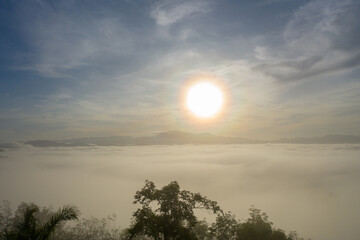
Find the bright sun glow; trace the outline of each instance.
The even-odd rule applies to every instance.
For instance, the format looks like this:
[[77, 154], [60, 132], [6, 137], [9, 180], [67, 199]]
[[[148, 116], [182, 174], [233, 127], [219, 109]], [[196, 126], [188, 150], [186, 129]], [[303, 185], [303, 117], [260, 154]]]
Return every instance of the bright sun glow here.
[[223, 96], [222, 92], [219, 88], [212, 84], [207, 82], [202, 82], [194, 85], [188, 90], [186, 100], [187, 108], [194, 113], [197, 117], [207, 118], [211, 117], [220, 111], [222, 107], [223, 103]]

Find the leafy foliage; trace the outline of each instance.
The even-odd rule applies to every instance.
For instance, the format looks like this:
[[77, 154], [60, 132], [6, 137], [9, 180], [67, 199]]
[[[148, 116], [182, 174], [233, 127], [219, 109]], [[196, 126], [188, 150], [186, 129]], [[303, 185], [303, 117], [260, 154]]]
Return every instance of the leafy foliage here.
[[2, 205], [0, 207], [0, 228], [1, 230], [5, 229], [9, 229], [12, 226], [13, 222], [13, 212], [10, 206], [10, 202], [5, 200], [4, 200]]
[[17, 214], [14, 218], [10, 218], [14, 221], [12, 224], [7, 223], [8, 227], [5, 227], [1, 234], [1, 238], [5, 240], [48, 240], [52, 235], [57, 227], [63, 222], [70, 220], [76, 220], [78, 216], [78, 210], [74, 207], [69, 206], [65, 206], [54, 213], [50, 216], [48, 220], [43, 223], [34, 215], [40, 211], [39, 207], [34, 204], [29, 204], [27, 205], [22, 205], [23, 208], [19, 208], [19, 211], [22, 211], [22, 214]]
[[[4, 201], [0, 209], [0, 240], [114, 240], [241, 240], [304, 240], [296, 235], [296, 231], [286, 234], [283, 230], [275, 228], [266, 213], [252, 206], [249, 210], [250, 217], [244, 221], [237, 220], [231, 212], [224, 213], [215, 201], [210, 200], [198, 193], [193, 193], [185, 190], [181, 190], [176, 180], [158, 190], [152, 181], [146, 181], [144, 187], [136, 192], [134, 204], [140, 204], [140, 208], [133, 214], [133, 222], [131, 227], [122, 231], [115, 226], [116, 222], [115, 215], [100, 219], [94, 217], [79, 219], [76, 224], [63, 226], [66, 221], [78, 219], [78, 211], [75, 207], [65, 206], [57, 211], [50, 208], [40, 208], [34, 204], [23, 203], [19, 205], [17, 211], [13, 212], [8, 201]], [[217, 214], [216, 221], [210, 225], [204, 220], [199, 221], [194, 213], [194, 209], [202, 209]]]
[[249, 210], [250, 217], [246, 221], [242, 223], [233, 216], [230, 212], [226, 214], [218, 216], [215, 223], [212, 224], [210, 230], [214, 238], [218, 240], [284, 240], [301, 240], [301, 238], [298, 238], [296, 232], [292, 232], [287, 236], [284, 231], [280, 229], [275, 229], [272, 227], [273, 223], [269, 221], [269, 218], [266, 213], [260, 212], [262, 211], [252, 206]]
[[[201, 209], [210, 210], [214, 213], [218, 213], [222, 211], [215, 201], [212, 201], [202, 196], [198, 193], [193, 193], [183, 190], [181, 192], [178, 182], [174, 181], [160, 189], [156, 189], [155, 184], [150, 181], [146, 181], [144, 186], [141, 190], [136, 192], [134, 204], [140, 204], [143, 206], [133, 214], [134, 218], [134, 222], [132, 226], [129, 230], [129, 234], [131, 239], [138, 235], [144, 235], [158, 239], [170, 240], [171, 239], [198, 239], [196, 235], [193, 231], [198, 221], [194, 213], [194, 209]], [[156, 203], [158, 207], [154, 210], [152, 209], [151, 204]]]
[[257, 209], [253, 207], [249, 209], [250, 211], [250, 215], [251, 217], [244, 223], [241, 226], [239, 234], [239, 239], [250, 240], [262, 240], [271, 239], [272, 233], [272, 226], [271, 228], [272, 223], [268, 221], [268, 216], [264, 213], [260, 213], [262, 212], [258, 209]]
[[210, 228], [211, 235], [215, 237], [218, 240], [232, 240], [236, 239], [238, 231], [239, 233], [240, 227], [240, 223], [234, 218], [236, 217], [229, 212], [222, 215], [218, 215], [217, 219], [216, 217], [216, 222], [213, 223]]
[[208, 223], [204, 220], [200, 221], [195, 225], [193, 230], [197, 238], [198, 239], [205, 240], [209, 240], [213, 239], [210, 230]]
[[117, 216], [113, 215], [106, 218], [99, 219], [95, 217], [85, 218], [79, 219], [75, 225], [67, 226], [61, 229], [57, 232], [56, 236], [54, 236], [53, 240], [64, 240], [62, 239], [71, 240], [118, 240], [123, 238], [123, 234], [119, 228], [115, 226], [116, 222], [116, 217]]

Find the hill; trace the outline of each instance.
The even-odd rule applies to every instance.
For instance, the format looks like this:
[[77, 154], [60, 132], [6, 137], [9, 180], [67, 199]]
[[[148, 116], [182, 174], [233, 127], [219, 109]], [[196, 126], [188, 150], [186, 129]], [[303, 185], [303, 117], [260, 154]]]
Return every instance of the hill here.
[[[179, 131], [169, 131], [165, 132], [161, 132], [153, 136], [139, 137], [122, 136], [83, 138], [77, 138], [62, 140], [35, 140], [24, 142], [27, 144], [38, 147], [73, 147], [96, 146], [133, 146], [156, 145], [175, 145], [198, 144], [246, 144], [267, 143], [304, 144], [342, 144], [346, 143], [351, 144], [360, 143], [360, 136], [344, 135], [329, 135], [320, 137], [302, 138], [287, 138], [268, 141], [255, 140], [238, 137], [226, 137], [213, 135], [209, 133], [204, 133], [196, 134]], [[0, 147], [6, 148], [9, 144], [8, 143], [5, 147], [0, 145]]]

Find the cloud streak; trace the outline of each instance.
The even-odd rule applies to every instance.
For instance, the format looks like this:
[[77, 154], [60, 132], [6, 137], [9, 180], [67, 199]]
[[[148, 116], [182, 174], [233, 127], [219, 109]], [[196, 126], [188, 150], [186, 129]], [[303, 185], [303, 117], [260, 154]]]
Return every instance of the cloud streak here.
[[294, 81], [304, 79], [309, 79], [324, 74], [330, 74], [339, 71], [358, 67], [360, 63], [360, 50], [358, 42], [359, 38], [359, 26], [355, 22], [360, 10], [359, 4], [354, 1], [329, 1], [317, 0], [309, 3], [302, 7], [293, 14], [290, 21], [287, 24], [283, 34], [284, 44], [274, 47], [257, 47], [257, 58], [265, 62], [259, 64], [255, 69], [264, 73], [280, 81]]
[[173, 24], [185, 18], [195, 14], [209, 11], [210, 1], [197, 0], [195, 1], [175, 1], [163, 0], [155, 4], [151, 11], [151, 17], [155, 20], [158, 25], [165, 26]]
[[[20, 45], [3, 51], [8, 60], [3, 72], [5, 81], [0, 82], [0, 120], [4, 124], [0, 134], [15, 140], [25, 139], [85, 137], [87, 132], [93, 136], [128, 135], [134, 130], [134, 135], [148, 135], [154, 132], [171, 130], [198, 131], [197, 127], [187, 123], [185, 118], [179, 110], [179, 92], [184, 83], [192, 77], [203, 73], [215, 76], [227, 86], [230, 102], [226, 117], [219, 128], [203, 128], [201, 131], [221, 135], [236, 135], [248, 138], [272, 138], [301, 136], [305, 133], [313, 135], [342, 134], [360, 134], [358, 127], [352, 130], [344, 126], [355, 126], [358, 118], [358, 101], [328, 106], [335, 96], [319, 97], [328, 92], [336, 93], [339, 99], [347, 99], [347, 94], [342, 89], [359, 88], [355, 77], [360, 65], [359, 31], [359, 4], [355, 1], [314, 0], [305, 3], [301, 1], [263, 1], [260, 5], [252, 1], [230, 2], [201, 1], [156, 1], [152, 2], [112, 1], [102, 4], [92, 0], [88, 3], [67, 1], [51, 4], [43, 1], [14, 4], [8, 22], [12, 32], [4, 32], [5, 46]], [[319, 126], [318, 121], [338, 122], [337, 127]], [[347, 109], [347, 119], [331, 118]], [[320, 100], [309, 109], [308, 103]], [[10, 38], [17, 35], [17, 42]], [[46, 128], [39, 132], [41, 124]], [[334, 129], [346, 129], [336, 133]]]

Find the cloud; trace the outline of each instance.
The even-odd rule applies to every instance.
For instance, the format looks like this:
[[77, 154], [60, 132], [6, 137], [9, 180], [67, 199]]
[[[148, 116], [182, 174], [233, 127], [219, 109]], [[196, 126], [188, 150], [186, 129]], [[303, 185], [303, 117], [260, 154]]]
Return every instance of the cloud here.
[[[2, 112], [2, 135], [13, 138], [66, 138], [85, 136], [134, 135], [147, 135], [153, 132], [175, 129], [187, 131], [199, 131], [197, 126], [186, 125], [182, 114], [179, 110], [178, 92], [182, 85], [189, 77], [206, 72], [215, 75], [228, 86], [231, 102], [227, 117], [219, 129], [203, 129], [221, 135], [239, 135], [250, 138], [263, 138], [265, 133], [271, 138], [308, 134], [325, 135], [346, 128], [345, 135], [357, 131], [358, 107], [359, 96], [355, 96], [353, 102], [345, 101], [346, 94], [327, 96], [314, 105], [318, 95], [344, 86], [355, 89], [355, 77], [348, 77], [360, 63], [359, 30], [358, 18], [360, 9], [355, 1], [318, 0], [285, 4], [278, 8], [278, 0], [265, 0], [258, 4], [223, 2], [212, 9], [214, 1], [175, 1], [150, 1], [111, 1], [106, 4], [95, 2], [68, 1], [50, 4], [45, 1], [29, 2], [23, 1], [16, 6], [14, 29], [25, 45], [11, 51], [24, 58], [13, 67], [37, 72], [17, 72], [19, 84], [11, 84], [22, 91], [5, 90], [11, 93], [3, 102], [9, 105], [10, 99], [14, 99], [11, 109], [19, 109], [15, 113], [6, 106]], [[308, 132], [298, 127], [296, 131], [290, 131], [291, 123], [314, 125]], [[353, 109], [353, 123], [332, 116], [346, 111], [349, 119]], [[317, 132], [326, 127], [315, 122], [335, 122], [326, 128], [329, 132]], [[258, 15], [266, 7], [273, 7], [271, 14]], [[326, 104], [333, 101], [336, 97], [343, 101], [342, 105]], [[323, 116], [310, 123], [320, 112]], [[31, 87], [23, 87], [26, 81]], [[347, 126], [355, 126], [352, 130]], [[313, 81], [298, 81], [308, 79]]]
[[[135, 39], [138, 39], [130, 29], [135, 28], [135, 23], [131, 25], [130, 16], [128, 22], [124, 22], [119, 15], [114, 15], [113, 12], [106, 12], [105, 6], [92, 4], [88, 5], [80, 3], [72, 2], [51, 4], [39, 1], [35, 3], [24, 3], [17, 6], [17, 13], [19, 31], [23, 37], [23, 41], [30, 47], [27, 52], [22, 53], [24, 64], [16, 66], [13, 69], [19, 69], [36, 71], [42, 75], [47, 77], [66, 78], [74, 78], [90, 75], [95, 72], [99, 72], [99, 66], [102, 66], [101, 70], [118, 69], [131, 69], [131, 57], [129, 53], [134, 49]], [[97, 14], [87, 14], [94, 9], [98, 9]]]
[[151, 16], [156, 22], [158, 24], [163, 26], [170, 25], [179, 21], [186, 17], [191, 15], [197, 13], [205, 12], [209, 10], [209, 1], [204, 1], [200, 0], [194, 1], [173, 1], [165, 0], [161, 1], [154, 6], [151, 12]]
[[247, 215], [247, 209], [253, 204], [269, 214], [270, 218], [286, 230], [297, 230], [301, 236], [313, 239], [342, 239], [345, 231], [348, 239], [357, 239], [358, 233], [357, 225], [360, 218], [360, 212], [354, 210], [360, 196], [358, 185], [360, 175], [359, 144], [333, 145], [260, 144], [248, 145], [206, 145], [131, 147], [59, 148], [36, 148], [23, 146], [6, 152], [10, 159], [0, 162], [0, 194], [15, 203], [26, 201], [35, 201], [39, 204], [58, 206], [69, 203], [76, 205], [86, 214], [98, 216], [115, 213], [119, 214], [122, 228], [128, 226], [135, 207], [132, 203], [134, 193], [142, 187], [145, 179], [153, 180], [159, 188], [173, 180], [178, 180], [181, 188], [194, 192], [199, 192], [218, 202], [223, 209], [232, 211], [238, 217], [244, 219]]
[[358, 43], [360, 40], [360, 27], [357, 23], [360, 12], [360, 4], [350, 0], [346, 1], [333, 1], [317, 0], [309, 3], [298, 9], [292, 16], [290, 20], [287, 24], [283, 33], [283, 43], [276, 46], [258, 46], [255, 50], [257, 59], [261, 62], [254, 69], [274, 78], [281, 81], [296, 81], [302, 79], [306, 79], [320, 75], [332, 73], [343, 70], [357, 68], [360, 64], [360, 46]]
[[360, 52], [356, 52], [355, 54], [345, 54], [347, 55], [338, 54], [338, 56], [334, 56], [334, 61], [325, 58], [325, 56], [313, 56], [303, 60], [294, 61], [292, 60], [283, 60], [280, 62], [259, 64], [254, 67], [254, 70], [260, 71], [278, 80], [285, 82], [289, 81], [293, 81], [315, 77], [320, 75], [329, 74], [343, 70], [357, 68], [360, 64]]
[[264, 7], [269, 5], [281, 3], [286, 2], [286, 0], [262, 0], [264, 1], [260, 1], [255, 5], [258, 7]]

